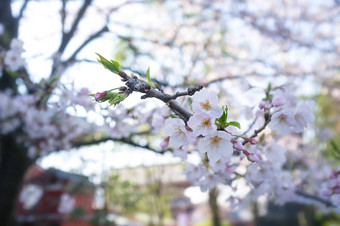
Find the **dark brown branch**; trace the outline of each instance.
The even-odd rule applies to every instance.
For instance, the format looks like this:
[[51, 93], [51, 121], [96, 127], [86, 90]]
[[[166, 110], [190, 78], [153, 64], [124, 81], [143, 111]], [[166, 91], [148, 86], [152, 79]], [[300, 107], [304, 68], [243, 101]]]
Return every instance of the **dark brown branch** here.
[[90, 5], [92, 1], [93, 0], [85, 0], [82, 6], [78, 12], [76, 17], [74, 21], [70, 30], [66, 33], [64, 32], [62, 35], [62, 40], [60, 46], [58, 50], [59, 53], [63, 53], [66, 47], [72, 38], [78, 26], [80, 21], [83, 17], [87, 9]]
[[303, 192], [305, 191], [298, 190], [294, 192], [296, 193], [296, 194], [306, 198], [308, 198], [321, 203], [325, 205], [327, 207], [335, 207], [335, 205], [330, 201], [314, 195]]
[[20, 10], [19, 15], [18, 14], [17, 20], [20, 20], [21, 19], [26, 8], [29, 1], [30, 0], [25, 0]]
[[126, 83], [125, 83], [128, 89], [124, 92], [128, 95], [132, 93], [133, 92], [138, 92], [146, 94], [140, 98], [144, 99], [152, 97], [156, 98], [162, 101], [167, 104], [170, 108], [186, 122], [188, 121], [192, 114], [180, 106], [174, 99], [175, 99], [180, 96], [188, 95], [192, 95], [203, 88], [203, 86], [196, 86], [190, 87], [185, 91], [179, 92], [175, 94], [172, 95], [166, 94], [159, 90], [152, 88], [150, 85], [143, 81], [138, 79], [136, 76], [132, 77], [128, 76], [125, 72], [120, 72], [119, 74]]
[[101, 36], [103, 33], [108, 31], [108, 27], [105, 25], [99, 30], [95, 33], [86, 39], [74, 52], [64, 63], [64, 64], [69, 65], [67, 64], [72, 64], [75, 60], [76, 57], [81, 50], [85, 47], [92, 41], [97, 38]]
[[148, 145], [141, 145], [135, 142], [129, 138], [118, 138], [106, 137], [104, 138], [87, 141], [84, 141], [78, 142], [73, 145], [73, 148], [79, 148], [83, 146], [95, 145], [109, 141], [119, 142], [122, 143], [139, 148], [141, 148], [160, 154], [164, 154], [165, 152], [172, 151], [170, 150], [157, 150]]
[[22, 70], [21, 68], [18, 72], [19, 77], [22, 79], [28, 91], [28, 93], [32, 94], [36, 92], [38, 88], [33, 82], [30, 78], [26, 69], [24, 67]]

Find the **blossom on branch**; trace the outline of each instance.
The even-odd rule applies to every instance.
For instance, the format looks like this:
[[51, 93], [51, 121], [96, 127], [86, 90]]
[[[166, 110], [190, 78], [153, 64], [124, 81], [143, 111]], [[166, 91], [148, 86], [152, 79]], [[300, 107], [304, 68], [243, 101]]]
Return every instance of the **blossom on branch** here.
[[195, 114], [191, 117], [190, 118], [188, 122], [188, 126], [193, 130], [194, 135], [198, 136], [201, 135], [207, 135], [216, 131], [217, 127], [215, 124], [215, 120], [212, 116], [212, 115], [202, 112]]
[[228, 159], [228, 161], [231, 157], [233, 152], [233, 146], [231, 142], [231, 138], [233, 138], [228, 133], [221, 131], [215, 131], [214, 133], [207, 135], [203, 138], [200, 139], [197, 147], [201, 154], [207, 153], [208, 159], [213, 162], [215, 162], [221, 159], [221, 158]]
[[212, 115], [213, 117], [217, 118], [221, 116], [223, 112], [222, 108], [218, 105], [218, 98], [217, 94], [207, 89], [202, 89], [201, 91], [197, 92], [193, 95], [193, 100], [192, 107], [194, 112], [197, 113], [201, 112], [205, 112]]

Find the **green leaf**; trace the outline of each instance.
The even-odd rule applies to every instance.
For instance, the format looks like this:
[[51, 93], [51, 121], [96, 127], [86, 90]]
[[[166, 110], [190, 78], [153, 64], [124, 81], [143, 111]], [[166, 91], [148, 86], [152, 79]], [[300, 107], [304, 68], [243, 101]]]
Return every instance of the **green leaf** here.
[[227, 122], [226, 125], [230, 126], [234, 126], [240, 129], [241, 129], [240, 123], [236, 121], [229, 121], [231, 122]]
[[147, 83], [150, 85], [151, 85], [150, 72], [150, 67], [149, 67], [146, 72]]
[[111, 98], [109, 100], [110, 105], [114, 105], [114, 107], [123, 101], [126, 97], [126, 95], [122, 94], [115, 93], [117, 94], [115, 95]]
[[104, 68], [108, 69], [112, 72], [116, 74], [120, 74], [119, 73], [121, 70], [120, 66], [118, 62], [112, 60], [110, 61], [105, 58], [99, 54], [97, 53], [96, 53], [99, 57], [98, 62], [100, 62], [104, 67]]
[[264, 133], [260, 136], [259, 141], [261, 143], [264, 141], [265, 135]]
[[222, 107], [223, 111], [222, 115], [218, 120], [218, 122], [222, 125], [224, 125], [227, 121], [228, 113], [228, 109], [227, 105], [223, 106]]

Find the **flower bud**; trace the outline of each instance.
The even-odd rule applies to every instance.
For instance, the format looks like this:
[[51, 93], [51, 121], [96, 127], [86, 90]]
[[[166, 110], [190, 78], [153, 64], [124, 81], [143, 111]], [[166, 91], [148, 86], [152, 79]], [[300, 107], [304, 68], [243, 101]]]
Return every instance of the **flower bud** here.
[[97, 92], [94, 96], [95, 100], [99, 102], [101, 99], [105, 98], [108, 92], [106, 91], [102, 91], [104, 92]]

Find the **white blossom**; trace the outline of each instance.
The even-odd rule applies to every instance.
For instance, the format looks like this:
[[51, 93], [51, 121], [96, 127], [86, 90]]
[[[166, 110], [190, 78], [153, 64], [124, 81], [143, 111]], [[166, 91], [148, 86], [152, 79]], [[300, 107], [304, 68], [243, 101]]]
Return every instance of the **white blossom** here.
[[193, 95], [193, 101], [192, 105], [194, 113], [205, 112], [212, 115], [213, 117], [218, 118], [222, 115], [223, 111], [221, 107], [219, 106], [218, 105], [218, 98], [217, 94], [207, 89], [202, 89], [201, 91], [197, 92]]
[[169, 142], [170, 145], [176, 148], [177, 148], [186, 144], [187, 142], [187, 131], [184, 124], [183, 120], [176, 118], [169, 118], [165, 121], [164, 132], [165, 134], [170, 137]]
[[306, 127], [308, 123], [310, 123], [314, 121], [314, 116], [312, 108], [314, 104], [314, 102], [310, 102], [305, 102], [301, 103], [295, 108], [294, 115], [295, 122], [294, 125], [294, 131], [298, 133], [303, 132], [304, 128]]
[[193, 134], [197, 136], [202, 135], [207, 135], [216, 131], [217, 127], [215, 124], [215, 119], [209, 114], [201, 112], [201, 113], [194, 114], [188, 121], [188, 126], [193, 130]]
[[207, 152], [208, 158], [210, 161], [215, 162], [220, 159], [224, 158], [229, 160], [231, 158], [233, 151], [233, 146], [231, 142], [231, 135], [225, 132], [220, 131], [216, 131], [213, 133], [205, 136], [204, 138], [200, 139], [197, 148], [202, 154]]
[[289, 133], [291, 128], [294, 124], [295, 121], [293, 115], [292, 111], [288, 109], [283, 110], [278, 112], [275, 112], [272, 116], [271, 121], [268, 126], [274, 131], [276, 131], [281, 135], [285, 135]]

